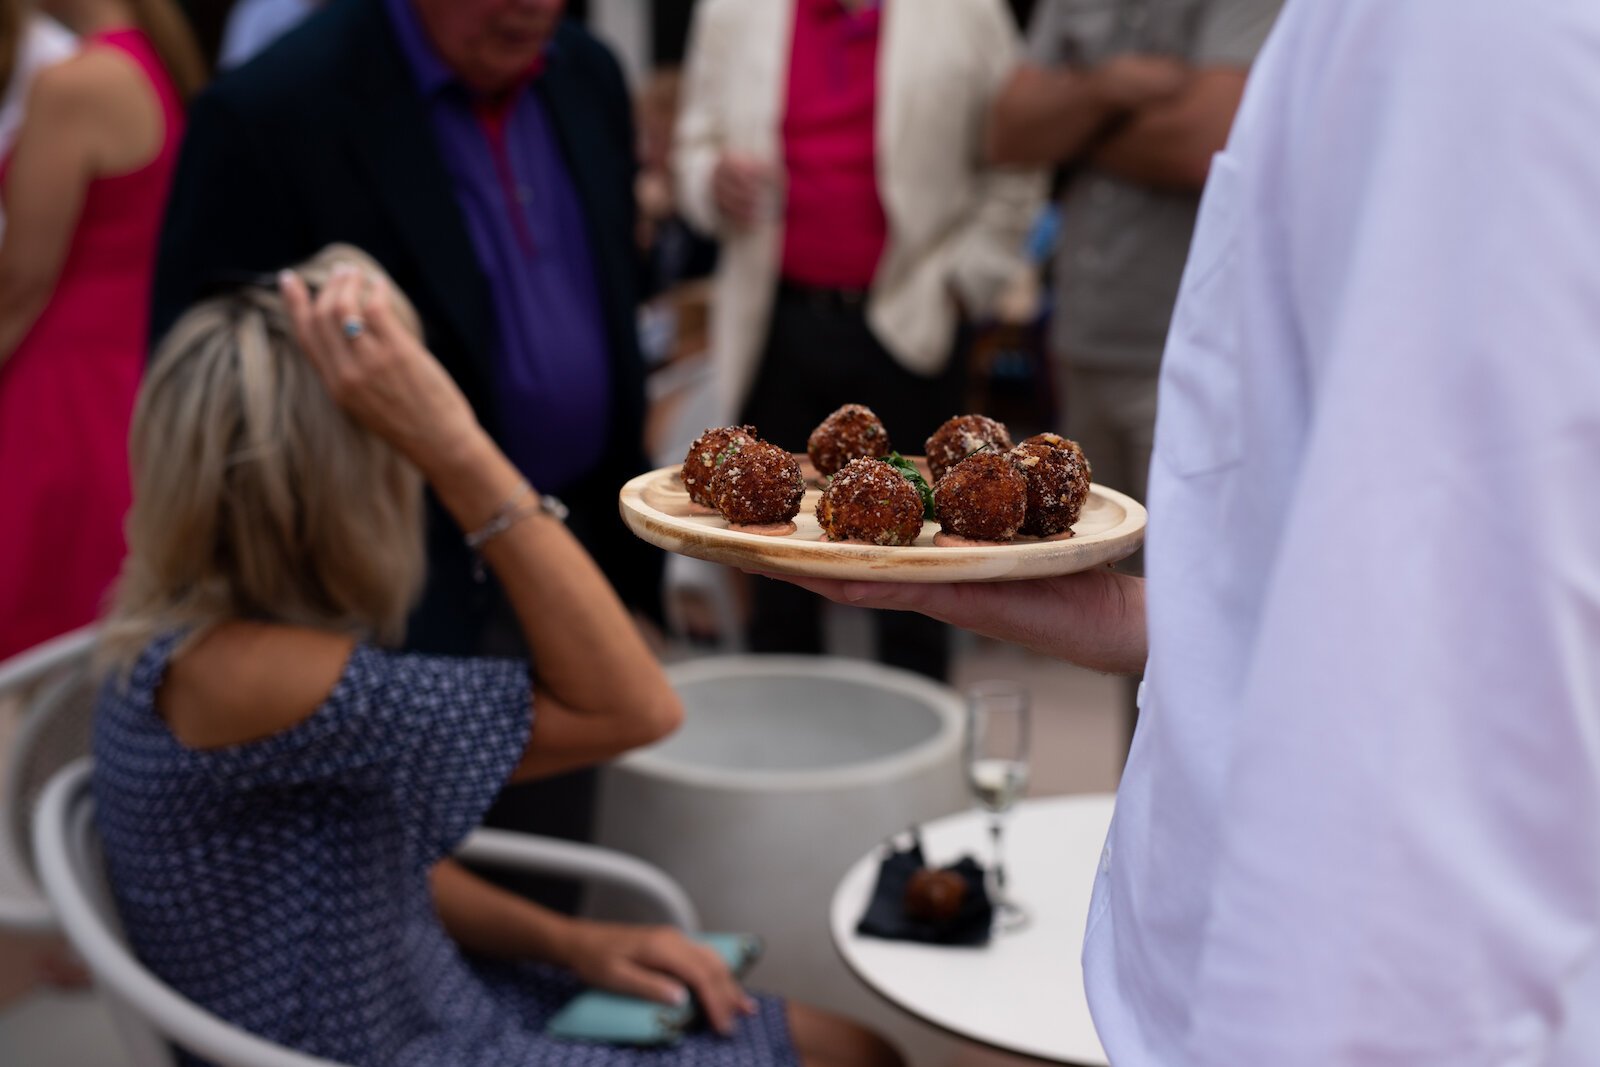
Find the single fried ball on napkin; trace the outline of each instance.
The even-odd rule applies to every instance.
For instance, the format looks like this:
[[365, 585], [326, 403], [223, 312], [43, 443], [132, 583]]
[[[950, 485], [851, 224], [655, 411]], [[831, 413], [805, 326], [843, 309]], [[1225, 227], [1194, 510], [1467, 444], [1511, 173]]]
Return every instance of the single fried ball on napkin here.
[[914, 872], [907, 884], [903, 904], [905, 914], [913, 920], [934, 924], [947, 922], [959, 915], [967, 890], [966, 881], [955, 871], [925, 867]]

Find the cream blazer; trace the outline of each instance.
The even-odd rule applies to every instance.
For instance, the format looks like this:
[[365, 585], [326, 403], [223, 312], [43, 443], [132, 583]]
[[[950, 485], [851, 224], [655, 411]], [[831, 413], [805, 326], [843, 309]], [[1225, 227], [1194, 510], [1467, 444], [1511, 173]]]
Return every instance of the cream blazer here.
[[[1047, 190], [1043, 173], [986, 167], [982, 161], [982, 139], [989, 105], [1020, 56], [1020, 39], [1002, 0], [886, 0], [877, 66], [876, 176], [888, 223], [888, 242], [871, 287], [866, 316], [878, 339], [910, 371], [933, 376], [950, 360], [957, 316], [951, 285], [976, 314], [988, 310], [1001, 288], [1019, 270], [1023, 240]], [[753, 382], [769, 323], [783, 244], [782, 219], [768, 219], [742, 230], [725, 226], [712, 199], [712, 173], [718, 157], [728, 151], [782, 163], [781, 133], [795, 0], [700, 0], [691, 32], [673, 159], [680, 209], [692, 224], [723, 241], [710, 323], [719, 417], [731, 422]]]

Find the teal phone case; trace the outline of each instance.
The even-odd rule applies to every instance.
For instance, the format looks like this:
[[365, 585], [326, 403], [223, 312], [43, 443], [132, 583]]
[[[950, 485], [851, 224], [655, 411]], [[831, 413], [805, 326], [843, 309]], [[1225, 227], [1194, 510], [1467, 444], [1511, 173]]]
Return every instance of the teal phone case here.
[[[547, 1034], [559, 1039], [645, 1046], [676, 1043], [699, 1010], [694, 1004], [666, 1005], [640, 998], [590, 989], [578, 995], [552, 1017], [546, 1027]], [[736, 976], [742, 976], [759, 956], [761, 945], [759, 938], [749, 934], [709, 933], [693, 935], [694, 939], [710, 946], [720, 954]]]

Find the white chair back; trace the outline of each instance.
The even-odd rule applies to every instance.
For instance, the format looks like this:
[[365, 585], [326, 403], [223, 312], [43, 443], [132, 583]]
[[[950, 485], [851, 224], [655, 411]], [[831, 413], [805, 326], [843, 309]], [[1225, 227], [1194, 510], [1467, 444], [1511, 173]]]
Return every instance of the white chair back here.
[[136, 1067], [172, 1067], [174, 1060], [166, 1039], [221, 1067], [342, 1067], [334, 1062], [286, 1049], [226, 1022], [189, 1001], [150, 973], [128, 949], [104, 876], [90, 793], [90, 760], [80, 759], [59, 772], [47, 787], [34, 817], [33, 838], [40, 882], [56, 908], [60, 924], [108, 1000], [126, 1050]]
[[0, 927], [41, 933], [55, 928], [52, 910], [39, 888], [32, 855], [30, 829], [34, 810], [47, 782], [62, 767], [89, 752], [95, 686], [89, 664], [95, 641], [95, 629], [90, 627], [56, 638], [0, 664], [0, 699], [21, 699], [24, 709], [20, 727], [0, 768]]

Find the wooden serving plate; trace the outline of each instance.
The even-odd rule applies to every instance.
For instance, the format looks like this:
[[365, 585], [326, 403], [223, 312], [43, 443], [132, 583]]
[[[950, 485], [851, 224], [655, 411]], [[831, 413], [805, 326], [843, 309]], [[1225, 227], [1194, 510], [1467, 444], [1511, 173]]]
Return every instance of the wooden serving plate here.
[[939, 524], [928, 520], [914, 546], [892, 547], [824, 541], [813, 513], [821, 493], [803, 456], [799, 458], [809, 486], [795, 520], [796, 532], [786, 536], [767, 536], [730, 529], [721, 515], [702, 513], [689, 499], [676, 465], [641, 474], [622, 486], [619, 502], [622, 518], [634, 535], [665, 550], [747, 570], [837, 579], [936, 583], [1019, 580], [1069, 574], [1119, 560], [1133, 553], [1142, 542], [1147, 513], [1142, 505], [1123, 493], [1093, 484], [1071, 538], [1060, 540], [1021, 539], [1003, 546], [937, 547], [932, 543]]

